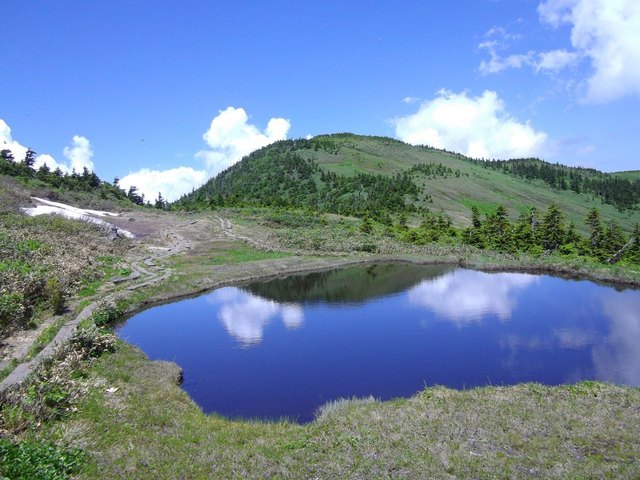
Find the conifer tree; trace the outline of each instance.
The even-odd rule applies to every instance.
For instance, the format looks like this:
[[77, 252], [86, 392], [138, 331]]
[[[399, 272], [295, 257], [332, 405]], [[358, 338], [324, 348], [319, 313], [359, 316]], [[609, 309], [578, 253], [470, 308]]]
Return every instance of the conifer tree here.
[[542, 226], [542, 237], [543, 247], [547, 250], [555, 251], [565, 242], [564, 215], [557, 204], [552, 203], [548, 208], [543, 219]]
[[594, 207], [588, 213], [585, 223], [589, 227], [591, 232], [590, 234], [588, 250], [591, 255], [602, 260], [606, 254], [603, 250], [604, 236], [604, 229], [601, 222], [600, 213], [598, 209]]

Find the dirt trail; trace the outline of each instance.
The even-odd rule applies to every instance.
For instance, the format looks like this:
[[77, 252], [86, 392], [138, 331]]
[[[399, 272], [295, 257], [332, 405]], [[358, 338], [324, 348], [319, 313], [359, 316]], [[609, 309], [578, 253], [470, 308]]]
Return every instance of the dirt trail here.
[[[0, 361], [0, 369], [6, 368], [13, 362], [19, 362], [15, 369], [0, 383], [0, 394], [16, 386], [31, 374], [39, 363], [53, 354], [57, 346], [67, 341], [73, 334], [82, 320], [91, 316], [95, 310], [102, 303], [113, 299], [123, 291], [122, 285], [127, 284], [125, 291], [133, 291], [163, 281], [171, 275], [171, 271], [157, 262], [163, 259], [191, 249], [192, 243], [187, 237], [208, 227], [209, 221], [204, 219], [186, 221], [178, 216], [169, 214], [164, 215], [139, 213], [141, 221], [137, 222], [132, 217], [127, 221], [129, 229], [135, 233], [138, 239], [128, 258], [132, 272], [129, 276], [115, 278], [102, 286], [97, 299], [87, 306], [77, 315], [67, 315], [68, 319], [58, 332], [54, 339], [30, 360], [26, 360], [29, 350], [43, 330], [61, 317], [57, 316], [46, 319], [37, 329], [20, 332], [4, 341], [2, 352], [3, 357]], [[73, 311], [78, 305], [77, 301], [70, 306]], [[232, 230], [229, 221], [227, 229]]]

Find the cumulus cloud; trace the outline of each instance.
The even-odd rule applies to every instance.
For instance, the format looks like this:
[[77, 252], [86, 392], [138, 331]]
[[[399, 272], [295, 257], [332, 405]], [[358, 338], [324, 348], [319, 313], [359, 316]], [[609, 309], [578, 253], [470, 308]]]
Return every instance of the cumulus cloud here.
[[86, 167], [89, 171], [94, 171], [94, 165], [92, 158], [94, 153], [91, 145], [89, 141], [86, 137], [75, 135], [72, 139], [72, 145], [63, 149], [64, 156], [68, 159], [70, 167], [80, 173]]
[[[67, 158], [68, 163], [60, 162], [56, 161], [54, 157], [48, 154], [40, 154], [36, 156], [34, 167], [36, 170], [46, 163], [49, 168], [53, 170], [58, 168], [65, 173], [71, 174], [74, 168], [77, 172], [81, 172], [85, 166], [89, 171], [94, 171], [94, 164], [92, 160], [93, 154], [93, 150], [89, 140], [85, 137], [77, 135], [73, 136], [71, 146], [63, 148], [63, 155]], [[0, 119], [0, 149], [10, 149], [16, 162], [23, 161], [28, 148], [11, 138], [11, 129], [3, 119]]]
[[502, 55], [501, 51], [508, 49], [512, 41], [520, 38], [520, 36], [508, 33], [505, 29], [493, 27], [485, 35], [485, 40], [479, 44], [479, 48], [488, 52], [490, 56], [490, 60], [484, 60], [480, 63], [479, 70], [482, 75], [494, 74], [509, 69], [517, 69], [525, 67], [531, 67], [537, 72], [545, 71], [556, 72], [566, 67], [577, 64], [580, 58], [577, 53], [559, 49], [546, 52], [529, 51], [525, 53]]
[[197, 152], [196, 157], [204, 161], [210, 175], [214, 175], [234, 164], [243, 157], [256, 150], [276, 141], [285, 139], [291, 126], [290, 121], [283, 118], [270, 118], [266, 128], [262, 133], [255, 125], [248, 123], [249, 117], [243, 108], [228, 107], [220, 112], [212, 121], [208, 130], [204, 133], [203, 138], [210, 148]]
[[129, 173], [120, 180], [120, 185], [127, 189], [134, 184], [147, 199], [156, 198], [159, 191], [169, 201], [175, 200], [203, 184], [206, 180], [232, 165], [248, 154], [278, 140], [286, 139], [291, 124], [289, 120], [282, 118], [271, 118], [263, 131], [249, 122], [249, 117], [243, 108], [228, 107], [213, 118], [207, 131], [202, 136], [209, 148], [197, 152], [194, 156], [204, 164], [203, 170], [184, 166], [163, 171], [144, 169]]
[[571, 27], [570, 39], [572, 50], [558, 49], [548, 51], [501, 55], [500, 50], [504, 50], [510, 38], [502, 29], [493, 28], [485, 34], [485, 40], [478, 46], [489, 53], [490, 59], [480, 62], [479, 71], [483, 74], [494, 74], [510, 68], [530, 67], [537, 72], [543, 71], [556, 73], [568, 67], [574, 67], [584, 60], [592, 67], [586, 79], [575, 83], [584, 90], [584, 100], [593, 103], [607, 102], [627, 96], [640, 94], [640, 3], [636, 0], [545, 0], [537, 7], [541, 22], [554, 28], [567, 25]]
[[539, 5], [538, 11], [542, 21], [555, 27], [567, 24], [571, 26], [571, 43], [577, 54], [589, 58], [593, 71], [587, 81], [586, 100], [592, 102], [604, 102], [630, 95], [640, 95], [640, 3], [636, 0], [547, 0]]
[[395, 119], [396, 136], [405, 142], [416, 145], [421, 144], [460, 152], [475, 158], [491, 158], [498, 159], [533, 156], [540, 156], [546, 150], [548, 139], [546, 133], [537, 131], [527, 122], [523, 123], [516, 120], [507, 113], [503, 102], [494, 91], [485, 91], [480, 97], [469, 97], [466, 92], [458, 93], [442, 90], [434, 99], [423, 102], [416, 113]]
[[120, 187], [127, 190], [132, 186], [136, 186], [141, 194], [144, 194], [146, 200], [153, 202], [160, 192], [166, 201], [175, 201], [182, 195], [203, 184], [207, 179], [207, 175], [206, 171], [183, 166], [166, 170], [153, 170], [145, 168], [133, 173], [131, 173], [121, 179], [119, 183]]
[[16, 161], [20, 161], [25, 158], [26, 153], [28, 148], [22, 145], [18, 142], [12, 139], [11, 129], [7, 123], [2, 119], [0, 119], [0, 150], [10, 150], [15, 160]]
[[640, 318], [638, 314], [640, 307], [640, 299], [636, 292], [628, 290], [621, 293], [609, 294], [602, 298], [603, 312], [610, 320], [610, 324], [607, 336], [602, 343], [595, 348], [592, 353], [593, 362], [599, 379], [635, 386], [640, 386], [640, 339]]

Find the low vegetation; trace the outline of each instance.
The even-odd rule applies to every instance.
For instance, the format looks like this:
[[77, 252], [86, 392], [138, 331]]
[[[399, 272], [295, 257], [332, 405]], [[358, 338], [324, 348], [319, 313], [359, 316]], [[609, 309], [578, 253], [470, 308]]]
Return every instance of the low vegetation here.
[[30, 327], [48, 314], [61, 314], [65, 308], [65, 299], [86, 283], [105, 276], [107, 272], [101, 259], [120, 257], [127, 244], [127, 240], [108, 241], [101, 229], [96, 226], [59, 217], [31, 217], [10, 213], [0, 214], [0, 339], [16, 330]]

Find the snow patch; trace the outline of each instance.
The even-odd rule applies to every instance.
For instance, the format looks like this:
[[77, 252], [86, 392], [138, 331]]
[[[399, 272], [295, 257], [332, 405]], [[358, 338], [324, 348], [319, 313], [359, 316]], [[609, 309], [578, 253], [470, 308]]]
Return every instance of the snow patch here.
[[117, 233], [117, 235], [129, 238], [135, 238], [135, 235], [127, 230], [116, 227], [110, 223], [97, 217], [102, 217], [109, 216], [118, 217], [120, 214], [109, 212], [86, 209], [82, 209], [65, 204], [35, 197], [31, 197], [34, 201], [42, 203], [34, 207], [27, 207], [20, 209], [26, 214], [30, 216], [46, 215], [53, 214], [60, 215], [68, 218], [87, 222], [102, 226]]

